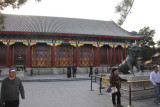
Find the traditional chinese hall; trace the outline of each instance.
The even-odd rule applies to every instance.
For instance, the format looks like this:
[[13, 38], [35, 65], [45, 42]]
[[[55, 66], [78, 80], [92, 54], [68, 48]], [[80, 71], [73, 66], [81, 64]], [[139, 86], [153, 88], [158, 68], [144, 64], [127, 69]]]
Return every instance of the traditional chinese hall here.
[[125, 59], [128, 54], [128, 48], [129, 44], [125, 41], [131, 42], [135, 42], [135, 40], [140, 40], [146, 37], [143, 35], [133, 34], [127, 31], [119, 26], [113, 21], [103, 21], [99, 20], [79, 19], [73, 18], [53, 17], [39, 16], [17, 15], [13, 15], [5, 14], [4, 29], [0, 29], [0, 66], [3, 67], [8, 68], [16, 66], [16, 61], [19, 56], [23, 57], [24, 62], [23, 64], [28, 68], [57, 68], [66, 67], [69, 63], [71, 66], [75, 63], [77, 67], [87, 67], [92, 64], [95, 67], [108, 66], [112, 64], [117, 65], [121, 63]]

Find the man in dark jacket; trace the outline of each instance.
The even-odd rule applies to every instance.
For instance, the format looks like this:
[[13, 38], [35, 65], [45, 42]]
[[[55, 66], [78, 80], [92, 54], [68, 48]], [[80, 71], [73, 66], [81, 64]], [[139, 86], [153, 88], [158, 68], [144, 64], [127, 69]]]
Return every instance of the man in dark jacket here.
[[[121, 104], [121, 99], [120, 86], [120, 81], [128, 81], [126, 79], [122, 79], [118, 74], [118, 70], [115, 68], [113, 68], [112, 71], [112, 73], [110, 77], [110, 87], [113, 88], [111, 87], [116, 87], [117, 88], [117, 92], [112, 93], [112, 99], [113, 107], [123, 107]], [[115, 99], [116, 97], [117, 95], [117, 105]]]
[[67, 77], [70, 78], [71, 76], [71, 68], [70, 64], [68, 64], [67, 69]]
[[15, 69], [11, 68], [9, 71], [9, 77], [5, 78], [2, 82], [1, 89], [1, 103], [5, 103], [5, 107], [19, 107], [19, 93], [20, 93], [23, 100], [25, 98], [24, 89], [24, 88], [21, 81], [17, 76], [16, 78], [16, 74]]
[[76, 77], [76, 74], [77, 68], [75, 64], [72, 66], [73, 73], [73, 77]]

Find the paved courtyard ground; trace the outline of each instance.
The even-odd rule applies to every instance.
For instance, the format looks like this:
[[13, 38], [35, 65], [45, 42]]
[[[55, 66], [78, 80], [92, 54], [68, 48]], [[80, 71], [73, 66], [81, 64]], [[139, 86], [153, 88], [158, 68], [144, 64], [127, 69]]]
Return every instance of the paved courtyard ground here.
[[[98, 95], [99, 91], [98, 87], [100, 86], [94, 82], [93, 87], [94, 91], [89, 91], [90, 87], [90, 82], [89, 80], [85, 80], [83, 81], [67, 81], [47, 82], [23, 82], [25, 88], [26, 98], [25, 100], [21, 100], [20, 105], [20, 107], [112, 107], [111, 96], [107, 94], [103, 89], [102, 91], [103, 95]], [[132, 103], [134, 106], [135, 107], [159, 107], [160, 105], [156, 105], [153, 101], [154, 99], [152, 98], [150, 99], [141, 100], [137, 101], [133, 101]], [[126, 106], [123, 107], [127, 107], [128, 103], [128, 100], [123, 98], [122, 99], [122, 104]]]
[[[103, 95], [98, 95], [99, 93], [99, 84], [95, 83], [93, 83], [93, 87], [94, 91], [89, 91], [90, 89], [90, 81], [88, 75], [89, 74], [77, 74], [77, 78], [67, 78], [66, 75], [37, 75], [25, 77], [23, 81], [27, 81], [28, 82], [23, 82], [23, 84], [25, 88], [26, 99], [24, 100], [20, 99], [20, 107], [112, 107], [111, 96], [106, 93], [104, 88], [102, 91]], [[153, 102], [155, 98], [149, 98], [151, 99], [147, 99], [132, 101], [132, 105], [134, 105], [134, 107], [160, 107], [160, 105], [158, 105]], [[126, 107], [129, 103], [128, 99], [123, 98], [123, 93], [122, 96], [122, 104]], [[4, 79], [6, 77], [0, 77], [0, 81]], [[1, 81], [0, 84], [1, 86]]]

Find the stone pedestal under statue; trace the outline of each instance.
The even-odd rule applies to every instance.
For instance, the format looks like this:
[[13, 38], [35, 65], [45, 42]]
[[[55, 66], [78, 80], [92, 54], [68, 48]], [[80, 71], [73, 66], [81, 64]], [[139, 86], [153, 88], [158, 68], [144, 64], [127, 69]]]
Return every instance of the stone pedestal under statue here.
[[130, 83], [129, 85], [129, 82], [125, 83], [127, 82], [123, 82], [121, 85], [122, 89], [121, 91], [122, 95], [122, 97], [124, 97], [128, 99], [129, 97], [129, 92], [127, 91], [122, 90], [124, 89], [125, 89], [129, 90], [131, 87], [132, 92], [131, 93], [131, 99], [134, 100], [149, 98], [154, 97], [155, 95], [152, 83], [149, 80], [150, 76], [149, 78], [149, 72], [148, 74], [144, 74], [142, 75], [141, 73], [137, 73], [135, 76], [127, 75], [121, 75], [119, 76], [126, 79], [131, 82]]
[[[149, 79], [150, 79], [150, 72], [148, 71], [143, 72], [145, 73], [139, 72], [137, 73], [136, 71], [135, 76], [133, 76], [130, 74], [119, 74], [120, 77], [128, 80], [129, 81], [134, 82], [132, 83], [131, 84], [131, 90], [134, 92], [131, 92], [131, 100], [136, 100], [148, 98], [152, 98], [155, 97], [154, 89], [149, 89], [152, 88], [153, 88], [153, 86]], [[121, 93], [122, 97], [124, 97], [128, 99], [129, 99], [129, 91], [125, 91], [122, 89], [129, 90], [130, 88], [129, 82], [122, 82], [121, 87]], [[110, 74], [107, 74], [106, 77], [109, 78]], [[142, 91], [139, 90], [144, 90]], [[135, 91], [136, 90], [138, 91]]]

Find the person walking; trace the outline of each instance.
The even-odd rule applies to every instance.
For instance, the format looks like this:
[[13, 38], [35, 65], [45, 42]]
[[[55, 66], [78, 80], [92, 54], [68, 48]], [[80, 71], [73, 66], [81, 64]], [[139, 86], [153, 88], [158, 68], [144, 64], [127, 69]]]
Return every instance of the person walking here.
[[[112, 71], [110, 78], [110, 87], [113, 88], [111, 89], [116, 88], [116, 91], [114, 92], [112, 92], [112, 99], [113, 107], [123, 107], [123, 105], [121, 105], [121, 100], [120, 85], [121, 81], [128, 81], [126, 79], [122, 79], [118, 74], [118, 70], [115, 68], [113, 68]], [[116, 95], [117, 97], [117, 103], [116, 100]]]
[[21, 81], [17, 76], [16, 78], [16, 73], [15, 69], [11, 68], [9, 71], [9, 76], [5, 78], [2, 82], [1, 87], [1, 103], [5, 103], [5, 107], [19, 107], [19, 94], [21, 94], [21, 98], [24, 99], [25, 99], [25, 95], [24, 88]]
[[156, 97], [156, 100], [153, 102], [160, 104], [160, 71], [159, 73], [158, 68], [156, 64], [153, 68], [153, 70], [150, 74], [150, 80], [154, 86], [155, 93]]
[[76, 77], [76, 74], [77, 68], [75, 64], [72, 66], [73, 73], [73, 77]]
[[93, 68], [91, 64], [89, 67], [90, 68], [89, 77], [92, 75], [92, 70]]
[[71, 68], [70, 64], [68, 64], [67, 69], [67, 77], [70, 78], [71, 76]]

